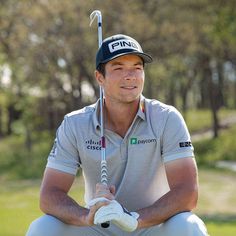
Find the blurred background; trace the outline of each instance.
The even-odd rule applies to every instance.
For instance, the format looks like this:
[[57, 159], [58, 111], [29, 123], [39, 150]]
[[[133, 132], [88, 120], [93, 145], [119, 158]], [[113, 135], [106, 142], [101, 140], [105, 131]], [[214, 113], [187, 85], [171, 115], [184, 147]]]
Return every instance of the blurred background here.
[[[144, 95], [175, 106], [183, 114], [191, 134], [199, 170], [200, 194], [198, 207], [195, 211], [204, 219], [212, 236], [231, 236], [236, 235], [236, 149], [235, 141], [236, 129], [236, 0], [132, 0], [108, 1], [90, 0], [82, 1], [72, 0], [68, 1], [50, 0], [0, 0], [0, 173], [0, 236], [17, 236], [24, 235], [30, 222], [42, 214], [38, 207], [39, 187], [48, 154], [52, 146], [56, 130], [66, 113], [80, 108], [96, 101], [99, 96], [99, 89], [94, 78], [95, 58], [98, 43], [96, 23], [89, 27], [89, 14], [96, 9], [101, 10], [103, 18], [103, 38], [119, 33], [127, 34], [139, 41], [145, 51], [153, 56], [154, 62], [146, 67], [146, 81]], [[83, 204], [83, 183], [79, 173], [75, 185], [70, 194]]]

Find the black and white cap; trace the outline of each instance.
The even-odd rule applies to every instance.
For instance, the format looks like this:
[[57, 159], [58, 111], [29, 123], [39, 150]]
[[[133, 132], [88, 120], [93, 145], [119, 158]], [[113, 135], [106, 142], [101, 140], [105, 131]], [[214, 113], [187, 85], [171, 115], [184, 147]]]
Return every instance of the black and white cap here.
[[100, 64], [105, 63], [118, 57], [129, 54], [134, 54], [139, 56], [143, 59], [144, 63], [148, 63], [152, 62], [152, 58], [149, 54], [144, 53], [139, 43], [134, 39], [129, 36], [121, 34], [117, 34], [107, 38], [103, 41], [101, 46], [97, 52], [96, 57], [96, 69], [98, 68]]

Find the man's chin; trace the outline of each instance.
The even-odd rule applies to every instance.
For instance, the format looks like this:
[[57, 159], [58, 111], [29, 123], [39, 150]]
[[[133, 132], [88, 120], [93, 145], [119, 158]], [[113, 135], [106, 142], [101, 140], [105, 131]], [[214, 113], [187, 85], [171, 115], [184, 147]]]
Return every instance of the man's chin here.
[[134, 96], [122, 97], [121, 101], [124, 103], [131, 104], [136, 102], [139, 101], [140, 97], [140, 95], [138, 96]]

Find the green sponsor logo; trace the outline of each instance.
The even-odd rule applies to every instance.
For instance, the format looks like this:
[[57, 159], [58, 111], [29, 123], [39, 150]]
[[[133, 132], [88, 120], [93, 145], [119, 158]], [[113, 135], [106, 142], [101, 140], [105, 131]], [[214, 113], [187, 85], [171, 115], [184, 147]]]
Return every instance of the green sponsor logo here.
[[137, 138], [131, 138], [130, 140], [130, 144], [137, 144]]
[[158, 141], [155, 139], [142, 139], [134, 138], [130, 138], [130, 143], [131, 145], [142, 144], [156, 143]]

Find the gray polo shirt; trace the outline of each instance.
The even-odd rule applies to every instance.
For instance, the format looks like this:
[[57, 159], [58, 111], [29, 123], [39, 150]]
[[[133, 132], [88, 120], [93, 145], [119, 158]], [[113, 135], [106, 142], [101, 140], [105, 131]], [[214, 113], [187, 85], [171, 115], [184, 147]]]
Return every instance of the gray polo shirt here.
[[[190, 136], [185, 123], [180, 113], [174, 107], [166, 105], [156, 100], [147, 99], [141, 96], [140, 103], [140, 107], [132, 124], [124, 138], [109, 130], [105, 130], [106, 146], [106, 155], [108, 170], [108, 183], [116, 186], [116, 199], [131, 211], [146, 207], [152, 204], [169, 190], [164, 165], [167, 162], [181, 158], [194, 157]], [[85, 184], [85, 203], [94, 198], [96, 183], [100, 182], [100, 162], [101, 158], [100, 131], [100, 126], [98, 117], [99, 105], [99, 100], [97, 103], [66, 115], [62, 123], [58, 129], [54, 145], [48, 159], [47, 167], [59, 170], [76, 176], [78, 168], [82, 168]]]

